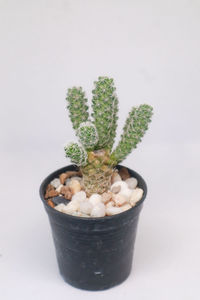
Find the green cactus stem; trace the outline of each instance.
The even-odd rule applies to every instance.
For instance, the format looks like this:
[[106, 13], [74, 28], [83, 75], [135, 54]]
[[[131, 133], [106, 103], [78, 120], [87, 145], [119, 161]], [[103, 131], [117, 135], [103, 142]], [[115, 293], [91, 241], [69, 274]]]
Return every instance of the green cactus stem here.
[[117, 95], [116, 97], [114, 84], [112, 79], [105, 77], [99, 77], [95, 84], [95, 88], [92, 92], [93, 94], [92, 105], [93, 111], [92, 115], [94, 120], [94, 123], [97, 129], [99, 140], [97, 145], [98, 149], [105, 148], [111, 148], [113, 144], [116, 133], [117, 122], [118, 102]]
[[145, 133], [148, 128], [148, 125], [151, 121], [152, 114], [152, 110], [153, 110], [151, 106], [144, 104], [145, 105], [141, 105], [138, 107], [133, 107], [126, 121], [125, 125], [123, 129], [123, 133], [121, 136], [121, 140], [120, 140], [118, 145], [111, 155], [111, 162], [112, 160], [114, 165], [120, 162], [125, 159], [130, 152], [135, 148], [137, 147], [137, 145], [141, 140]]
[[77, 143], [68, 143], [64, 148], [66, 156], [70, 158], [72, 163], [74, 163], [78, 166], [83, 166], [87, 164], [87, 153], [83, 147]]
[[81, 143], [84, 147], [87, 150], [91, 149], [92, 151], [94, 147], [97, 143], [98, 141], [98, 136], [96, 128], [94, 124], [89, 121], [88, 121], [86, 122], [81, 123], [77, 131], [77, 136], [78, 136]]
[[80, 86], [79, 88], [74, 87], [70, 89], [68, 89], [67, 97], [66, 98], [68, 105], [67, 107], [69, 111], [69, 116], [70, 118], [74, 129], [77, 130], [81, 123], [84, 122], [88, 121], [89, 113], [88, 114], [87, 98], [85, 98], [85, 94]]
[[116, 96], [113, 100], [112, 115], [112, 125], [110, 126], [110, 130], [109, 134], [110, 136], [107, 146], [108, 149], [112, 150], [113, 145], [115, 140], [116, 134], [117, 125], [118, 115], [117, 117], [118, 109], [118, 100]]

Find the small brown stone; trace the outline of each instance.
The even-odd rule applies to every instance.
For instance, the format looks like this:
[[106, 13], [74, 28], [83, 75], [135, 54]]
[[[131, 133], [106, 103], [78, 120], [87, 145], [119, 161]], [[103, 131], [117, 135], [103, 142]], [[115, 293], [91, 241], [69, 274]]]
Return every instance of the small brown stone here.
[[63, 183], [64, 185], [65, 180], [72, 177], [76, 176], [78, 177], [82, 177], [82, 175], [81, 171], [67, 171], [67, 172], [60, 174], [59, 178], [62, 185]]
[[66, 191], [66, 193], [64, 194], [64, 198], [68, 200], [71, 200], [72, 196], [72, 192], [70, 190]]
[[55, 188], [50, 184], [49, 183], [46, 189], [46, 192], [44, 198], [47, 199], [51, 197], [54, 197], [50, 195], [52, 194], [50, 193], [52, 193], [56, 192], [57, 193], [55, 190]]
[[127, 169], [128, 168], [122, 167], [119, 171], [119, 175], [121, 176], [122, 180], [125, 180], [131, 177]]
[[67, 186], [63, 186], [61, 189], [60, 193], [64, 196], [65, 199], [70, 200], [71, 200], [72, 196], [72, 194], [71, 189]]
[[67, 173], [63, 173], [59, 175], [60, 183], [63, 184], [64, 184], [64, 183], [67, 178]]
[[54, 188], [52, 191], [51, 189], [48, 193], [48, 198], [54, 197], [59, 195], [59, 194]]
[[64, 195], [68, 190], [69, 192], [69, 187], [67, 186], [63, 186], [62, 188], [61, 186], [60, 193], [60, 194]]
[[66, 171], [67, 177], [67, 178], [74, 177], [72, 176], [82, 177], [82, 175], [81, 171], [68, 171], [67, 173]]
[[47, 204], [53, 208], [55, 207], [55, 206], [51, 199], [50, 198], [47, 202]]
[[54, 187], [50, 184], [49, 183], [46, 189], [46, 191], [49, 191], [54, 189]]

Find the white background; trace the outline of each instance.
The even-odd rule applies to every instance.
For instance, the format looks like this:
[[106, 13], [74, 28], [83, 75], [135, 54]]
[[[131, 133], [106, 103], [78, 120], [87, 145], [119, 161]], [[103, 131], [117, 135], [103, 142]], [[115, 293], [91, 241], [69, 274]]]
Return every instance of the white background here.
[[[200, 201], [199, 197], [200, 139], [199, 135], [200, 123], [200, 1], [196, 0], [138, 1], [98, 0], [34, 0], [0, 0], [0, 34], [1, 38], [0, 57], [0, 142], [1, 198], [0, 219], [0, 296], [2, 300], [19, 299], [95, 299], [112, 299], [195, 300], [200, 298]], [[149, 192], [140, 220], [134, 258], [133, 270], [129, 278], [122, 285], [103, 292], [89, 292], [76, 289], [63, 282], [59, 275], [48, 220], [38, 194], [39, 185], [45, 176], [56, 169], [70, 163], [64, 156], [63, 144], [75, 138], [65, 107], [65, 96], [67, 88], [76, 85], [82, 85], [91, 100], [92, 83], [100, 74], [114, 77], [120, 104], [120, 112], [118, 138], [131, 106], [146, 103], [153, 105], [155, 114], [149, 130], [142, 143], [127, 159], [123, 164], [137, 171], [144, 177], [148, 185]]]

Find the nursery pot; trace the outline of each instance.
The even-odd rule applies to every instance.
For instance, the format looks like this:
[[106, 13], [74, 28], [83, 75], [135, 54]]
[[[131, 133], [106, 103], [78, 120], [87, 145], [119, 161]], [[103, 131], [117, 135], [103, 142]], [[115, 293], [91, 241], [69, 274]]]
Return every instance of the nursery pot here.
[[[81, 289], [92, 290], [104, 290], [119, 284], [123, 282], [129, 275], [131, 270], [134, 246], [139, 216], [145, 198], [147, 193], [147, 189], [146, 184], [142, 177], [134, 171], [127, 168], [131, 176], [137, 178], [139, 187], [143, 189], [144, 193], [142, 199], [132, 208], [122, 213], [116, 215], [97, 218], [89, 218], [72, 216], [58, 211], [48, 205], [44, 198], [45, 190], [50, 181], [57, 177], [62, 173], [68, 171], [76, 170], [76, 166], [70, 165], [54, 172], [47, 177], [42, 183], [40, 187], [40, 195], [46, 211], [48, 215], [51, 227], [60, 272], [64, 280], [73, 286]], [[117, 167], [119, 170], [122, 166], [118, 165]]]

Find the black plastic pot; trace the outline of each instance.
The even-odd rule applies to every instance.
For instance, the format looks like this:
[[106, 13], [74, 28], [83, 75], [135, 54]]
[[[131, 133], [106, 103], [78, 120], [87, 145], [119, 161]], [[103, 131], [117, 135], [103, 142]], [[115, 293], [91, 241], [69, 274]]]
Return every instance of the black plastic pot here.
[[[104, 290], [119, 284], [125, 280], [129, 275], [131, 270], [133, 253], [136, 234], [139, 215], [143, 205], [147, 192], [147, 187], [145, 182], [141, 176], [134, 171], [128, 169], [129, 173], [134, 177], [138, 179], [138, 186], [142, 188], [144, 192], [142, 199], [138, 202], [136, 206], [122, 213], [113, 216], [109, 216], [98, 218], [94, 218], [76, 217], [59, 212], [48, 205], [44, 198], [45, 189], [52, 179], [59, 176], [63, 172], [77, 169], [73, 164], [51, 173], [42, 183], [40, 189], [40, 196], [42, 200], [50, 221], [56, 252], [60, 272], [65, 281], [74, 286], [81, 289], [92, 290]], [[118, 169], [123, 166], [117, 166]]]

